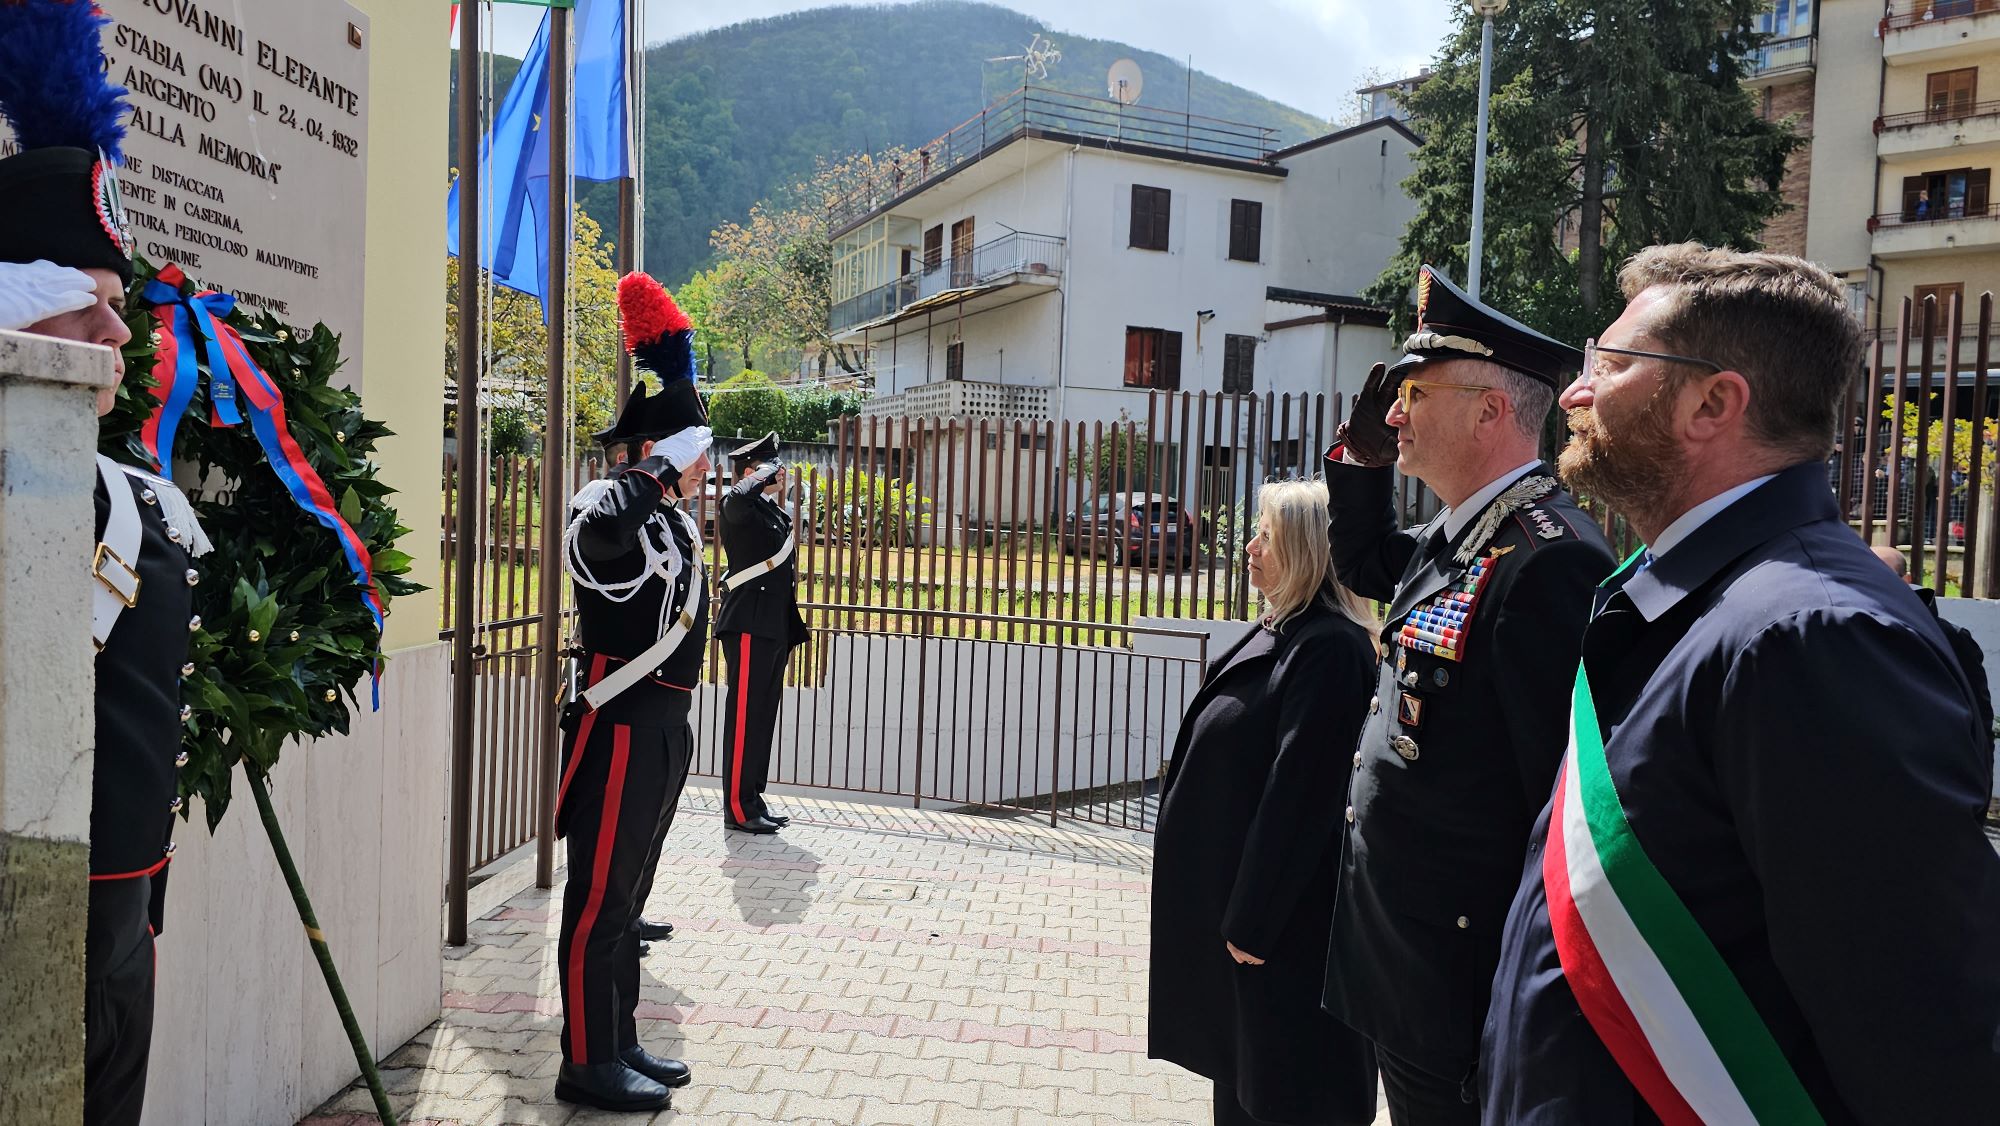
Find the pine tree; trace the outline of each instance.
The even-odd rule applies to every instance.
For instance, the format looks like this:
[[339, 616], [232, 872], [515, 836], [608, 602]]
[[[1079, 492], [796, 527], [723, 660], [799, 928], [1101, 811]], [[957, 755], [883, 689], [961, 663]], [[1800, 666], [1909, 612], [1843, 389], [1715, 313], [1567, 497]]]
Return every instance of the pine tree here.
[[[1624, 307], [1615, 282], [1618, 265], [1645, 245], [1688, 240], [1752, 250], [1767, 221], [1786, 206], [1776, 192], [1789, 154], [1802, 143], [1788, 121], [1761, 120], [1753, 93], [1742, 88], [1746, 56], [1767, 37], [1755, 30], [1762, 0], [1526, 0], [1496, 18], [1481, 298], [1542, 331], [1574, 343], [1602, 329]], [[1419, 266], [1427, 262], [1463, 279], [1470, 225], [1481, 20], [1467, 8], [1434, 65], [1434, 76], [1406, 99], [1413, 128], [1426, 139], [1406, 188], [1419, 205], [1398, 254], [1368, 296], [1395, 309], [1404, 308]]]

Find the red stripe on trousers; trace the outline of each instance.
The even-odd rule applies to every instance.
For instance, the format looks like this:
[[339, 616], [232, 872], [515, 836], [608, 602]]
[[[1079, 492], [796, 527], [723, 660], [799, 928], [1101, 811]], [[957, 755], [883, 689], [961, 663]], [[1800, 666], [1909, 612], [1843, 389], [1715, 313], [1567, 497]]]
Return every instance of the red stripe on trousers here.
[[[596, 718], [596, 710], [592, 707], [581, 720], [569, 763], [561, 781], [555, 807], [559, 817], [563, 799], [582, 759]], [[594, 686], [603, 677], [607, 658], [600, 654], [594, 656], [586, 687]]]
[[735, 713], [735, 733], [729, 790], [731, 811], [737, 824], [746, 822], [741, 797], [741, 778], [747, 722], [747, 700], [751, 663], [751, 635], [746, 632], [740, 635], [738, 682], [736, 686]]
[[623, 724], [614, 727], [612, 760], [606, 784], [604, 804], [592, 866], [592, 888], [578, 922], [577, 931], [571, 940], [571, 963], [569, 967], [569, 997], [575, 1012], [566, 1014], [572, 1035], [570, 1059], [581, 1064], [589, 1062], [584, 980], [584, 962], [590, 936], [600, 910], [608, 878], [629, 754], [630, 729]]
[[1667, 1076], [1586, 929], [1570, 890], [1563, 813], [1568, 788], [1578, 784], [1569, 772], [1573, 761], [1565, 764], [1555, 790], [1543, 862], [1543, 875], [1552, 933], [1565, 977], [1584, 1015], [1623, 1072], [1663, 1123], [1673, 1126], [1701, 1126], [1701, 1121]]

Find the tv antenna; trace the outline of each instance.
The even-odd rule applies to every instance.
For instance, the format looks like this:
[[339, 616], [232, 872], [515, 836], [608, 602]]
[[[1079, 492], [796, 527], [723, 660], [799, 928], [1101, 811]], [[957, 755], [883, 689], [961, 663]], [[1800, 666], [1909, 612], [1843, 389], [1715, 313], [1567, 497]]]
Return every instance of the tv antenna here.
[[1122, 105], [1130, 106], [1137, 103], [1143, 90], [1143, 77], [1139, 65], [1131, 58], [1121, 58], [1112, 65], [1107, 76], [1108, 96]]
[[1059, 63], [1062, 57], [1060, 49], [1051, 41], [1046, 39], [1041, 33], [1037, 33], [1022, 54], [989, 58], [986, 62], [1019, 61], [1023, 63], [1024, 81], [1029, 79], [1046, 81], [1051, 67]]

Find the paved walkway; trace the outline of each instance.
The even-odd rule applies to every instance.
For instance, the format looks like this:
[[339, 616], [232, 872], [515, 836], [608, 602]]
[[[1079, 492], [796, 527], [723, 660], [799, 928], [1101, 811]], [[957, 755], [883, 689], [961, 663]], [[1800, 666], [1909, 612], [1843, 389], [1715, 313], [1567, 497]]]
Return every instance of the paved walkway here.
[[[1021, 818], [996, 818], [799, 799], [778, 801], [795, 822], [779, 837], [722, 833], [716, 790], [696, 787], [685, 798], [647, 913], [677, 925], [672, 941], [654, 946], [639, 1008], [640, 1039], [658, 1054], [687, 1058], [696, 1078], [654, 1122], [949, 1126], [1208, 1124], [1211, 1085], [1177, 1067], [1144, 1059], [1151, 846], [1143, 835]], [[560, 893], [527, 889], [478, 916], [466, 948], [447, 951], [445, 1017], [391, 1057], [385, 1079], [405, 1122], [457, 1126], [648, 1121], [644, 1116], [582, 1111], [552, 1101], [559, 1023], [555, 968]], [[322, 1107], [304, 1126], [357, 1126], [375, 1121], [366, 1091], [356, 1086]]]

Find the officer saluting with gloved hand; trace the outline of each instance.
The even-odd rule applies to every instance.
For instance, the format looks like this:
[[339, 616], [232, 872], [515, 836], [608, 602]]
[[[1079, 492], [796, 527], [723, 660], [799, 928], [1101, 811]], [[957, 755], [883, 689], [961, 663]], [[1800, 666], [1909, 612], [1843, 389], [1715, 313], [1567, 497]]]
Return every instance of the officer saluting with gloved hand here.
[[[1534, 820], [1545, 803], [1567, 740], [1568, 701], [1594, 585], [1611, 570], [1612, 560], [1596, 524], [1572, 502], [1536, 451], [1556, 391], [1581, 365], [1582, 353], [1521, 325], [1461, 293], [1426, 265], [1418, 282], [1418, 325], [1393, 368], [1377, 365], [1327, 461], [1332, 556], [1341, 581], [1362, 596], [1389, 602], [1377, 696], [1355, 752], [1326, 983], [1326, 1009], [1375, 1042], [1387, 1102], [1397, 1126], [1479, 1123], [1471, 1080], [1501, 932]], [[1428, 526], [1397, 532], [1391, 463], [1428, 485], [1447, 506]]]
[[794, 533], [791, 516], [780, 502], [787, 481], [775, 432], [729, 453], [738, 481], [721, 497], [719, 534], [729, 562], [716, 628], [729, 672], [729, 696], [725, 710], [724, 819], [728, 829], [760, 834], [777, 832], [790, 819], [772, 814], [764, 799], [786, 661], [790, 650], [807, 639], [807, 629], [797, 607]]
[[708, 476], [711, 433], [694, 384], [693, 325], [655, 280], [637, 272], [619, 281], [620, 310], [626, 342], [638, 369], [659, 375], [663, 390], [650, 396], [640, 380], [614, 426], [595, 435], [613, 464], [607, 479], [589, 483], [572, 499], [563, 557], [576, 589], [581, 693], [565, 710], [563, 766], [557, 800], [557, 832], [568, 839], [568, 865], [558, 957], [564, 1017], [561, 1066], [554, 1093], [562, 1100], [618, 1111], [662, 1109], [692, 1075], [684, 1063], [652, 1056], [636, 1040], [640, 937], [635, 929], [691, 762], [693, 741], [687, 717], [707, 638], [708, 609], [698, 524], [683, 505]]

